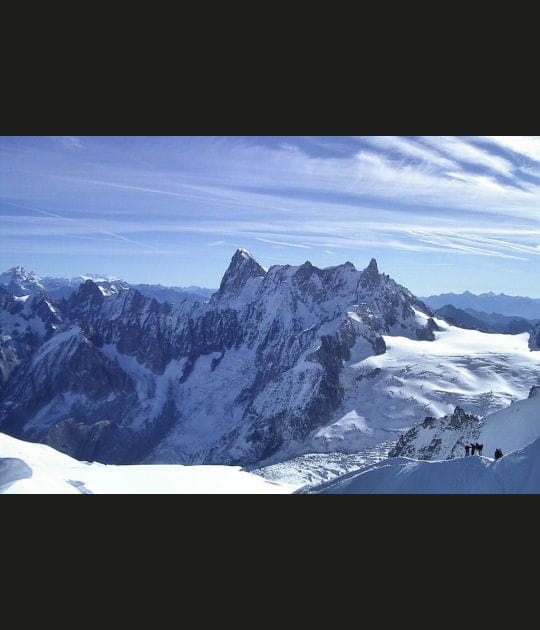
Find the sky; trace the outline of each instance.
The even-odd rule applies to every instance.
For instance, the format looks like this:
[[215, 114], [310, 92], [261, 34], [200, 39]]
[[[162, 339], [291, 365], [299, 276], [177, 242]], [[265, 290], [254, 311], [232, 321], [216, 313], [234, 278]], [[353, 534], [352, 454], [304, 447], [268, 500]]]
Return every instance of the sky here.
[[321, 268], [349, 262], [363, 270], [374, 257], [380, 269], [419, 296], [450, 292], [492, 292], [540, 297], [540, 136], [4, 136], [0, 138], [0, 272], [19, 264], [40, 276], [72, 277], [84, 273], [107, 273], [133, 283], [217, 288], [236, 248], [248, 249], [263, 267], [309, 262]]

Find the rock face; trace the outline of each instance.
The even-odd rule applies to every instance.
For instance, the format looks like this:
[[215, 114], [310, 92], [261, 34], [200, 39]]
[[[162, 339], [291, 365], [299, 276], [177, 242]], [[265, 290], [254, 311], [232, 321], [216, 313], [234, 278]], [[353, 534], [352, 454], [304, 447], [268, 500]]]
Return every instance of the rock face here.
[[529, 342], [529, 348], [534, 351], [540, 350], [540, 323], [536, 324], [530, 333]]
[[467, 414], [460, 406], [456, 406], [454, 412], [441, 418], [426, 417], [423, 422], [401, 436], [396, 445], [389, 453], [389, 457], [408, 457], [425, 460], [442, 459], [450, 459], [463, 456], [465, 444], [470, 444], [478, 439], [482, 425], [481, 419], [471, 414]]

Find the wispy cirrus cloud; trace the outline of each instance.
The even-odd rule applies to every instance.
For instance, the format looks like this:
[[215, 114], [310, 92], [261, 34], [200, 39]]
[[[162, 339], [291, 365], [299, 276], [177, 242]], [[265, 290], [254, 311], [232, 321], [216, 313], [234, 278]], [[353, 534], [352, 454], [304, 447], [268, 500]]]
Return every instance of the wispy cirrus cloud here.
[[540, 165], [540, 136], [483, 136], [481, 139], [517, 153], [527, 157], [539, 163]]
[[526, 258], [522, 256], [517, 256], [507, 251], [508, 250], [536, 256], [540, 255], [540, 249], [536, 246], [529, 246], [519, 243], [510, 242], [497, 239], [487, 238], [479, 235], [471, 236], [465, 236], [461, 234], [448, 232], [444, 233], [437, 233], [426, 231], [414, 231], [410, 233], [421, 241], [446, 249], [454, 249], [463, 253], [511, 259], [524, 261]]
[[354, 138], [359, 139], [384, 151], [391, 151], [396, 152], [404, 157], [420, 160], [427, 164], [446, 169], [453, 169], [458, 168], [457, 162], [448, 158], [420, 143], [405, 138], [393, 136], [354, 136]]
[[492, 154], [477, 147], [468, 142], [456, 137], [446, 136], [422, 136], [420, 141], [434, 148], [444, 155], [450, 156], [453, 160], [458, 162], [481, 166], [506, 176], [511, 176], [514, 169], [513, 164], [508, 160], [499, 156]]
[[84, 149], [84, 144], [80, 138], [76, 136], [55, 136], [57, 137], [52, 137], [66, 148], [71, 149]]
[[538, 137], [364, 136], [330, 137], [290, 137], [284, 139], [246, 138], [102, 138], [8, 139], [0, 138], [0, 238], [12, 251], [14, 242], [30, 251], [40, 239], [64, 239], [57, 244], [67, 248], [67, 239], [90, 239], [99, 255], [99, 239], [116, 242], [119, 249], [170, 255], [174, 251], [205, 245], [206, 257], [201, 266], [232, 242], [254, 245], [266, 253], [286, 247], [293, 258], [308, 250], [310, 257], [346, 256], [370, 250], [411, 253], [430, 258], [429, 264], [447, 264], [433, 259], [434, 255], [479, 256], [506, 260], [508, 264], [537, 261], [540, 248], [540, 182], [534, 173], [540, 168]]
[[[129, 243], [143, 249], [158, 251], [157, 247], [146, 242], [136, 241], [106, 228], [102, 221], [68, 217], [44, 209], [3, 202], [7, 204], [44, 215], [41, 221], [37, 217], [14, 215], [2, 215], [1, 220], [4, 224], [3, 230], [4, 236], [19, 236], [21, 232], [20, 226], [27, 224], [24, 234], [32, 236], [52, 236], [64, 235], [78, 236], [88, 234], [100, 234]], [[124, 227], [121, 223], [119, 231], [123, 231]]]
[[295, 243], [280, 241], [273, 240], [265, 238], [257, 237], [255, 237], [258, 241], [284, 246], [294, 247], [306, 249], [310, 249], [309, 245]]

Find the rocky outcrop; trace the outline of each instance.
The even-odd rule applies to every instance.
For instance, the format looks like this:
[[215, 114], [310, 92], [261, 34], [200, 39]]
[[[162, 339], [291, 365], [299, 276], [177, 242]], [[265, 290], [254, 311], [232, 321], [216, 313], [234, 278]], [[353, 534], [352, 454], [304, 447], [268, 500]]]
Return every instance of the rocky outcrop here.
[[389, 453], [389, 457], [408, 457], [427, 460], [440, 459], [451, 459], [457, 456], [464, 456], [464, 445], [476, 440], [482, 426], [481, 419], [471, 414], [467, 414], [460, 406], [456, 406], [453, 413], [437, 419], [430, 416], [426, 417], [423, 422], [413, 427], [400, 437], [396, 445]]
[[530, 350], [535, 351], [540, 350], [540, 323], [539, 321], [530, 332], [529, 342], [529, 346]]

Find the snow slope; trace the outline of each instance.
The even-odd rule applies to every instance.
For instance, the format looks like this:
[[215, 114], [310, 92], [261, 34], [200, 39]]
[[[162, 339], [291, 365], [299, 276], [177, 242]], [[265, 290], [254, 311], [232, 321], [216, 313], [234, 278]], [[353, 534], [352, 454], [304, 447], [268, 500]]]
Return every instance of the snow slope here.
[[517, 401], [507, 408], [486, 416], [478, 441], [484, 445], [484, 452], [488, 455], [493, 455], [496, 448], [501, 448], [505, 454], [521, 448], [540, 437], [540, 391], [536, 390], [538, 392], [527, 399]]
[[281, 462], [264, 465], [255, 468], [247, 467], [248, 470], [272, 481], [299, 486], [304, 490], [308, 488], [336, 478], [352, 471], [356, 471], [374, 463], [387, 458], [390, 450], [396, 443], [392, 441], [380, 444], [375, 447], [348, 454], [340, 452], [324, 453], [311, 453], [292, 458]]
[[528, 399], [516, 401], [502, 410], [489, 414], [482, 419], [472, 415], [468, 415], [458, 408], [453, 413], [437, 419], [430, 417], [403, 434], [390, 454], [394, 456], [401, 456], [427, 460], [440, 460], [461, 457], [465, 454], [465, 445], [475, 442], [483, 444], [483, 453], [492, 457], [496, 448], [500, 448], [506, 453], [522, 448], [540, 437], [540, 387], [536, 386], [531, 388]]
[[386, 353], [365, 358], [362, 354], [356, 357], [356, 346], [351, 349], [351, 359], [344, 364], [339, 383], [345, 393], [343, 400], [329, 422], [312, 433], [307, 443], [308, 452], [327, 452], [338, 450], [349, 453], [374, 446], [384, 441], [398, 439], [402, 433], [420, 422], [427, 416], [440, 417], [453, 412], [456, 406], [461, 406], [465, 411], [482, 417], [505, 408], [515, 401], [526, 398], [532, 386], [540, 383], [540, 352], [531, 352], [528, 346], [529, 333], [514, 335], [484, 333], [452, 326], [442, 320], [433, 318], [440, 330], [434, 332], [435, 341], [423, 341], [400, 336], [382, 335], [386, 345]]
[[289, 493], [298, 488], [299, 484], [294, 485], [268, 481], [257, 475], [244, 471], [238, 466], [129, 465], [121, 466], [78, 461], [46, 445], [27, 442], [0, 433], [0, 493], [13, 494], [172, 494], [260, 494]]
[[401, 457], [388, 459], [307, 490], [308, 493], [323, 494], [362, 494], [366, 493], [391, 494], [540, 494], [540, 437], [524, 448], [517, 450], [498, 460], [483, 456], [465, 457], [444, 461], [425, 461]]

